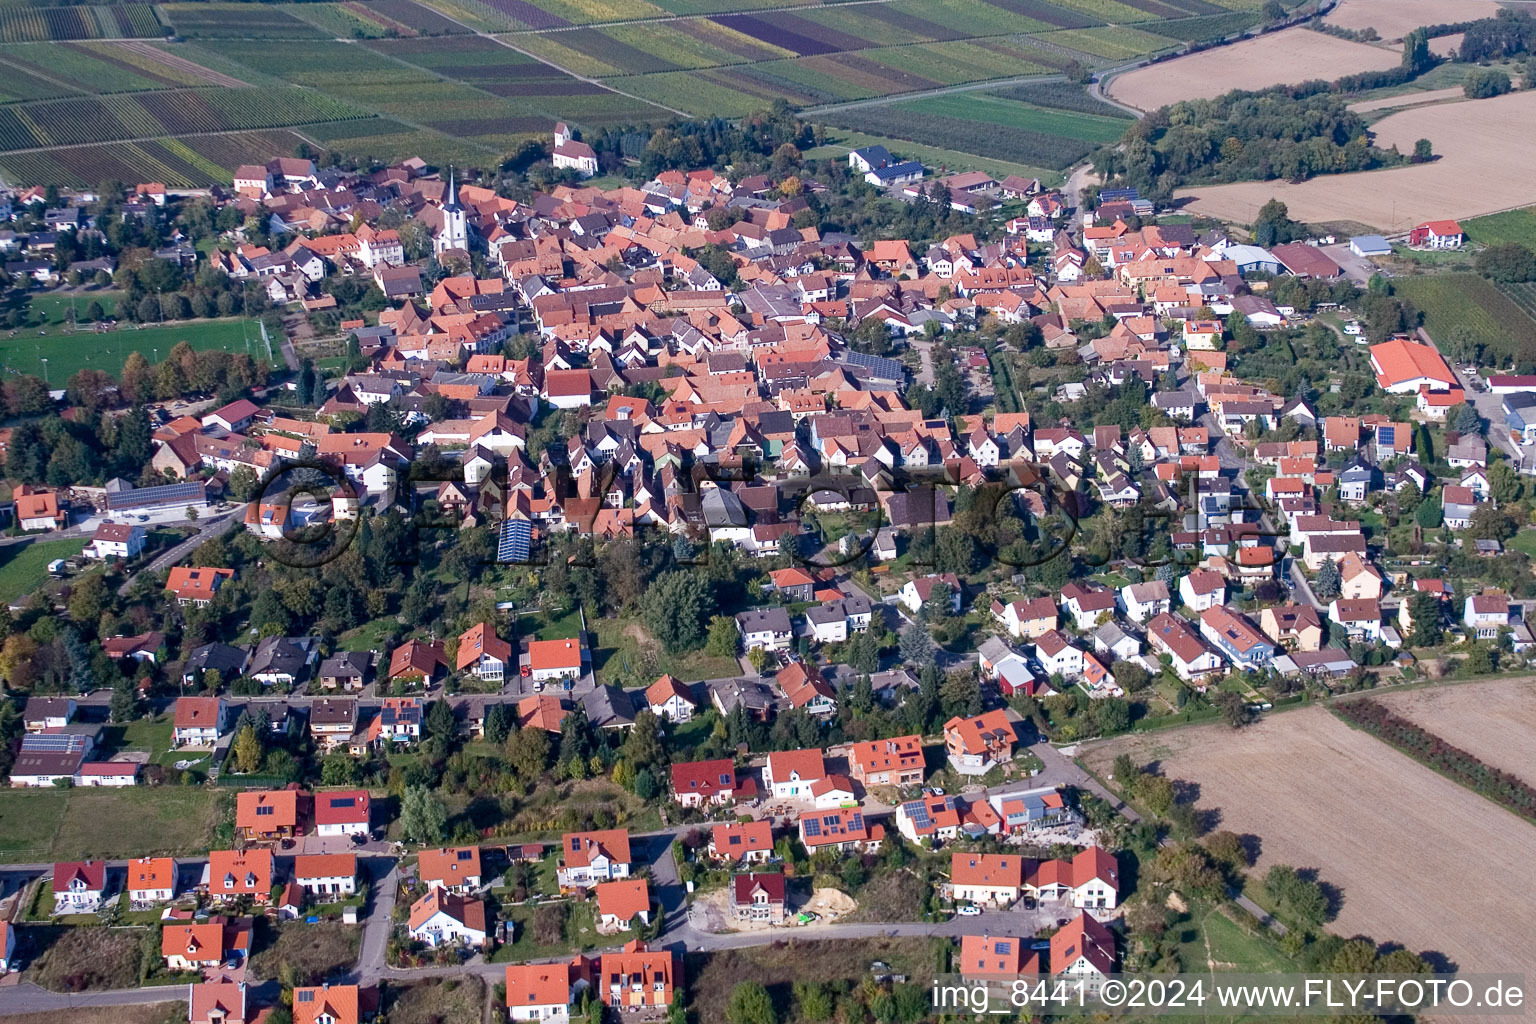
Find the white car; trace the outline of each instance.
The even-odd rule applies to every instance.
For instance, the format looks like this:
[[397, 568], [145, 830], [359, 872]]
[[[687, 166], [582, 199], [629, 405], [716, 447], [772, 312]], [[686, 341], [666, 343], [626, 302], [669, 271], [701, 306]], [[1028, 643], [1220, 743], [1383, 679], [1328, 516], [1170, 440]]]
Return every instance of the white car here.
[[957, 908], [955, 912], [957, 916], [980, 916], [982, 912], [980, 908], [974, 905], [967, 905]]

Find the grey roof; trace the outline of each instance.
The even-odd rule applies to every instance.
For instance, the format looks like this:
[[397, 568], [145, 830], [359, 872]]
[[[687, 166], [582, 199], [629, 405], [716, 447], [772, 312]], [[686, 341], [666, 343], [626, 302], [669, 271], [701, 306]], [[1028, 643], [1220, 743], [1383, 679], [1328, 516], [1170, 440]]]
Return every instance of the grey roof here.
[[243, 670], [249, 656], [245, 649], [217, 642], [213, 642], [202, 646], [194, 650], [186, 661], [185, 671], [189, 673], [196, 671], [218, 670], [226, 678], [231, 674], [237, 674]]
[[701, 498], [701, 507], [707, 527], [744, 527], [748, 525], [747, 513], [739, 497], [726, 489], [717, 487], [704, 493]]
[[[582, 704], [589, 722], [597, 728], [620, 728], [634, 725], [636, 703], [631, 693], [610, 685], [603, 685], [595, 688], [582, 698]], [[644, 691], [636, 691], [643, 696]]]
[[254, 676], [267, 673], [288, 675], [300, 680], [306, 673], [307, 663], [320, 642], [316, 637], [292, 637], [265, 637], [256, 645], [247, 674]]
[[999, 637], [993, 636], [986, 639], [978, 647], [978, 652], [981, 657], [994, 665], [1003, 659], [1014, 653], [1011, 647]]
[[769, 608], [751, 609], [738, 614], [735, 619], [744, 634], [763, 632], [791, 633], [791, 622], [787, 611], [781, 607], [771, 607]]

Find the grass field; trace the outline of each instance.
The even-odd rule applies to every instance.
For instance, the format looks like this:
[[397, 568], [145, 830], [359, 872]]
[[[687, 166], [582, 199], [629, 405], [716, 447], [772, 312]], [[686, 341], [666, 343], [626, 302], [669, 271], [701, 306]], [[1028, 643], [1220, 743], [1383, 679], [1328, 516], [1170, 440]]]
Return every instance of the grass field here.
[[[184, 322], [167, 326], [125, 327], [100, 334], [85, 330], [66, 335], [57, 329], [37, 328], [16, 331], [16, 337], [0, 336], [0, 366], [7, 370], [43, 376], [43, 358], [47, 358], [47, 375], [50, 382], [60, 386], [77, 370], [87, 368], [103, 369], [116, 376], [128, 355], [137, 350], [152, 363], [164, 358], [175, 345], [185, 340], [194, 350], [221, 350], [234, 353], [247, 353], [257, 360], [269, 359], [257, 321], [232, 318]], [[281, 357], [274, 350], [272, 361], [280, 363]]]
[[67, 811], [52, 838], [51, 854], [55, 859], [122, 858], [139, 856], [204, 853], [215, 843], [217, 828], [232, 816], [233, 797], [228, 791], [203, 787], [137, 787], [122, 790], [80, 789], [70, 791]]
[[20, 939], [29, 949], [39, 951], [36, 955], [28, 957], [23, 979], [46, 989], [63, 992], [134, 987], [139, 982], [143, 928], [29, 926]]
[[1394, 280], [1395, 292], [1411, 301], [1425, 316], [1425, 326], [1433, 338], [1443, 343], [1459, 331], [1485, 346], [1491, 361], [1513, 359], [1521, 362], [1536, 359], [1536, 322], [1508, 297], [1479, 275], [1463, 273], [1402, 277]]
[[[1522, 969], [1520, 950], [1536, 939], [1536, 920], [1514, 919], [1497, 936], [1487, 929], [1484, 906], [1504, 900], [1500, 877], [1536, 856], [1536, 831], [1517, 817], [1422, 766], [1364, 732], [1354, 730], [1319, 706], [1273, 715], [1236, 733], [1223, 724], [1175, 729], [1091, 744], [1079, 756], [1102, 775], [1122, 751], [1141, 764], [1156, 763], [1167, 778], [1199, 788], [1197, 807], [1218, 817], [1215, 827], [1257, 836], [1261, 847], [1255, 873], [1260, 877], [1273, 863], [1318, 870], [1320, 880], [1341, 890], [1342, 902], [1329, 930], [1346, 937], [1362, 933], [1421, 952], [1433, 951], [1461, 966], [1493, 971]], [[1381, 857], [1380, 850], [1413, 849], [1413, 857]], [[1462, 867], [1476, 862], [1482, 870], [1468, 874]], [[1471, 748], [1476, 754], [1490, 745], [1480, 741]], [[1440, 879], [1455, 876], [1456, 886], [1442, 885]]]
[[1536, 232], [1536, 206], [1460, 221], [1469, 240], [1489, 245], [1512, 242], [1528, 244]]
[[69, 790], [51, 789], [26, 790], [18, 789], [0, 789], [0, 860], [12, 862], [48, 859], [55, 834], [63, 817], [70, 794]]
[[[106, 1007], [72, 1007], [68, 1009], [7, 1016], [7, 1024], [181, 1024], [187, 1019], [187, 1007], [185, 997], [170, 1002]], [[168, 991], [167, 996], [176, 994]]]
[[69, 558], [79, 554], [88, 541], [82, 539], [34, 540], [0, 547], [0, 601], [12, 603], [35, 591], [46, 578], [46, 569], [49, 562], [62, 558]]

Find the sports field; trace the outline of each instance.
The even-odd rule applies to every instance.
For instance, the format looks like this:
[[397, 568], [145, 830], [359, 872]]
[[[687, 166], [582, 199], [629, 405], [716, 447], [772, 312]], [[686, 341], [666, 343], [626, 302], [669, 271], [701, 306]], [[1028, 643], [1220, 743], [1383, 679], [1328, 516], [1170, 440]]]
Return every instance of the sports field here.
[[85, 330], [68, 333], [56, 328], [16, 331], [14, 336], [0, 335], [0, 372], [45, 375], [51, 384], [61, 388], [70, 375], [83, 368], [101, 369], [117, 376], [127, 356], [136, 350], [152, 363], [164, 358], [174, 346], [185, 340], [194, 350], [217, 350], [250, 354], [254, 359], [280, 362], [280, 354], [274, 352], [270, 360], [257, 321], [233, 318], [183, 322], [164, 326], [147, 326], [135, 329], [131, 324], [103, 334]]

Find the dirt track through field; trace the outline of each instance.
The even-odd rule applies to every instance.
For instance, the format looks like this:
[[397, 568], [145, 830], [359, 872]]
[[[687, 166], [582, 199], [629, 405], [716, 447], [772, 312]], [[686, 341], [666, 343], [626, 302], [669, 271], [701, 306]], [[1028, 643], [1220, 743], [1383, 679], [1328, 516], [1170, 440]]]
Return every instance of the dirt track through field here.
[[1430, 138], [1437, 159], [1431, 163], [1344, 175], [1322, 175], [1297, 184], [1280, 181], [1248, 182], [1178, 191], [1180, 197], [1193, 196], [1185, 211], [1250, 224], [1260, 207], [1273, 197], [1287, 204], [1291, 217], [1310, 223], [1348, 222], [1365, 224], [1389, 233], [1403, 231], [1429, 219], [1476, 217], [1536, 203], [1536, 132], [1511, 129], [1536, 123], [1536, 90], [1526, 90], [1492, 99], [1428, 105], [1391, 114], [1373, 126], [1378, 146], [1411, 153], [1418, 138]]
[[1367, 934], [1378, 941], [1397, 941], [1418, 952], [1438, 952], [1466, 971], [1527, 971], [1536, 945], [1536, 914], [1530, 914], [1525, 879], [1536, 860], [1536, 827], [1431, 771], [1368, 734], [1352, 729], [1320, 706], [1278, 714], [1237, 733], [1221, 724], [1122, 738], [1087, 747], [1081, 756], [1096, 770], [1106, 775], [1116, 754], [1127, 751], [1140, 763], [1156, 762], [1170, 779], [1197, 784], [1199, 808], [1220, 810], [1219, 828], [1260, 836], [1262, 847], [1256, 875], [1276, 863], [1317, 870], [1320, 880], [1342, 890], [1343, 904], [1330, 929], [1341, 935]]
[[1182, 99], [1211, 98], [1235, 89], [1254, 90], [1313, 79], [1332, 80], [1351, 73], [1396, 67], [1401, 61], [1398, 51], [1356, 42], [1297, 27], [1144, 67], [1114, 78], [1107, 90], [1112, 98], [1142, 110], [1151, 110]]
[[1416, 723], [1446, 741], [1471, 752], [1491, 766], [1513, 774], [1529, 784], [1536, 785], [1536, 680], [1518, 679], [1436, 687], [1385, 695], [1377, 699], [1393, 712]]
[[1350, 110], [1360, 113], [1419, 105], [1464, 98], [1464, 91], [1460, 86], [1444, 89], [1413, 92], [1371, 100], [1365, 100], [1349, 104]]

